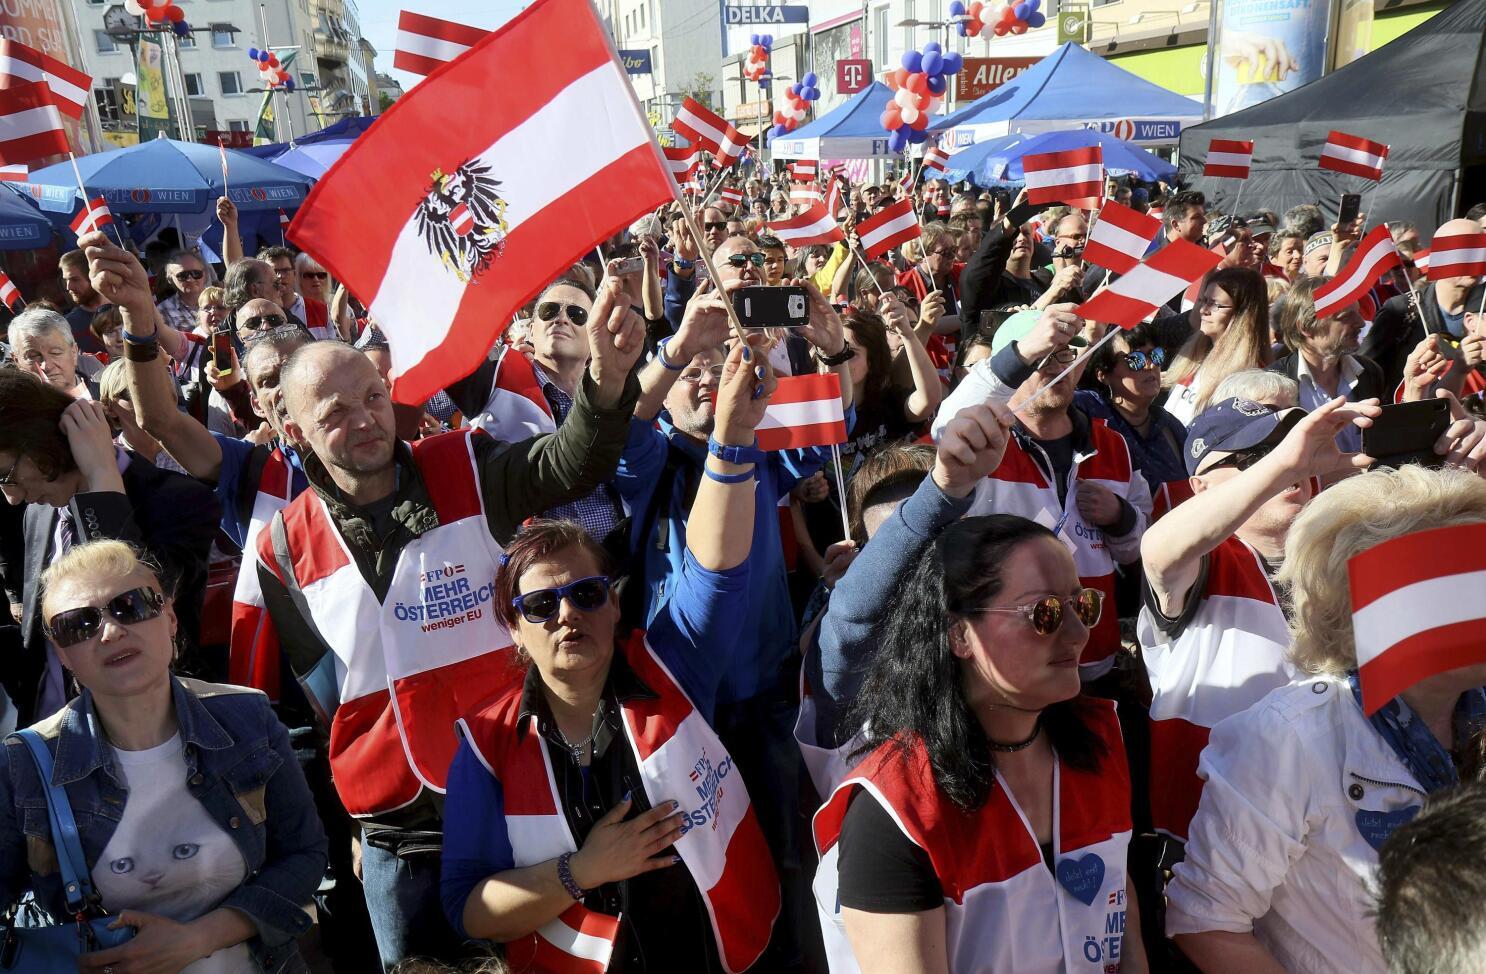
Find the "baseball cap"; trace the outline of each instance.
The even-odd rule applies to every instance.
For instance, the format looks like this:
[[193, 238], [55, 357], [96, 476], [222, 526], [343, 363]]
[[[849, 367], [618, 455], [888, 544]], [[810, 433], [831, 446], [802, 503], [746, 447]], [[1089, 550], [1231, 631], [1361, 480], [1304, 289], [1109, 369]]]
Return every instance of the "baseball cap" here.
[[[1041, 312], [1028, 309], [1014, 313], [1004, 321], [996, 331], [992, 339], [991, 352], [993, 357], [1008, 345], [1027, 336], [1039, 320]], [[1083, 347], [1089, 343], [1082, 335], [1077, 335], [1069, 342], [1070, 346]]]
[[1188, 473], [1195, 476], [1204, 460], [1214, 454], [1229, 454], [1251, 449], [1264, 444], [1278, 443], [1307, 413], [1301, 408], [1291, 408], [1278, 413], [1267, 406], [1244, 398], [1229, 398], [1208, 407], [1193, 420], [1189, 427], [1185, 450]]

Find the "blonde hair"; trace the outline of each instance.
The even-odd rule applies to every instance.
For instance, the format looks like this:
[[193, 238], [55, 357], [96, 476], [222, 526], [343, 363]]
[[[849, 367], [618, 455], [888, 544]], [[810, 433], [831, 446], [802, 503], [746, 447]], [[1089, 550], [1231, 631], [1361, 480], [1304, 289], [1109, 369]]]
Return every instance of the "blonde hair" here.
[[215, 303], [225, 305], [225, 290], [221, 287], [217, 285], [210, 285], [201, 292], [199, 299], [199, 306], [203, 306]]
[[47, 603], [54, 587], [63, 582], [82, 576], [118, 579], [126, 578], [142, 568], [152, 574], [163, 595], [171, 596], [160, 581], [161, 571], [148, 557], [126, 542], [112, 539], [102, 539], [75, 546], [51, 563], [41, 574], [40, 581], [42, 594], [41, 605], [44, 618], [48, 616]]
[[97, 380], [100, 401], [110, 403], [120, 399], [129, 400], [129, 395], [124, 359], [119, 359], [109, 363], [99, 374]]
[[1179, 385], [1195, 383], [1200, 370], [1202, 382], [1196, 389], [1194, 413], [1199, 413], [1215, 400], [1214, 392], [1223, 379], [1234, 372], [1268, 366], [1270, 357], [1267, 289], [1258, 273], [1242, 268], [1225, 268], [1210, 273], [1204, 280], [1198, 292], [1200, 300], [1210, 286], [1221, 288], [1235, 304], [1233, 316], [1223, 334], [1214, 343], [1198, 326], [1180, 348], [1162, 379], [1163, 388], [1171, 389]]
[[1453, 468], [1434, 470], [1408, 464], [1397, 470], [1382, 468], [1343, 481], [1328, 488], [1302, 511], [1287, 534], [1285, 562], [1276, 579], [1289, 588], [1293, 606], [1291, 659], [1298, 668], [1309, 674], [1343, 675], [1357, 666], [1347, 568], [1348, 559], [1385, 541], [1422, 530], [1486, 522], [1486, 480], [1473, 473]]

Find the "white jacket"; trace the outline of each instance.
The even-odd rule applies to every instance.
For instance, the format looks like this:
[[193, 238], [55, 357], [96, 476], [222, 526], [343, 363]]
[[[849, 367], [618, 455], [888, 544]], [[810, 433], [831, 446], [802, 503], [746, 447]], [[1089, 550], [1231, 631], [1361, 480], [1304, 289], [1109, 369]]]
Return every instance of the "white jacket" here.
[[1199, 775], [1207, 780], [1184, 854], [1168, 887], [1167, 932], [1169, 936], [1206, 931], [1253, 932], [1287, 972], [1385, 973], [1371, 914], [1371, 887], [1383, 838], [1418, 811], [1426, 795], [1415, 777], [1365, 718], [1345, 679], [1314, 677], [1276, 689], [1251, 708], [1217, 724], [1200, 759]]

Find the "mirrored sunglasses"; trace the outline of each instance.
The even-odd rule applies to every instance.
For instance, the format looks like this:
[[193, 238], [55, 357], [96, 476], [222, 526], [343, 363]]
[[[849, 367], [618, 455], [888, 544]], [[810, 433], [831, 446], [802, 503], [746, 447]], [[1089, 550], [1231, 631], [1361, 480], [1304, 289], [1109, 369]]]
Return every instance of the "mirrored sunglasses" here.
[[115, 596], [102, 607], [86, 606], [62, 611], [53, 616], [46, 624], [46, 633], [56, 646], [64, 649], [95, 637], [101, 629], [104, 613], [122, 625], [134, 625], [160, 616], [165, 601], [162, 594], [148, 587], [140, 587]]
[[565, 310], [567, 318], [573, 325], [581, 327], [586, 324], [589, 314], [588, 310], [576, 305], [563, 305], [557, 302], [543, 302], [536, 307], [536, 314], [539, 319], [545, 322], [554, 320], [560, 312]]
[[1101, 618], [1104, 593], [1095, 588], [1084, 588], [1075, 596], [1067, 599], [1051, 595], [1026, 605], [1006, 607], [988, 607], [966, 610], [960, 614], [966, 615], [989, 612], [1017, 613], [1023, 615], [1039, 635], [1046, 637], [1055, 634], [1063, 626], [1065, 605], [1076, 615], [1086, 628], [1093, 628]]

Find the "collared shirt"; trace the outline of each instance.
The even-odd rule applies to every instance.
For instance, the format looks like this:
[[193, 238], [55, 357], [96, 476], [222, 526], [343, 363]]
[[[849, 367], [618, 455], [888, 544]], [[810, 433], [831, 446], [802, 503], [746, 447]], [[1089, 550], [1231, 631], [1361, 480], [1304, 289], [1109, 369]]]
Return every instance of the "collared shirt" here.
[[[1299, 405], [1309, 411], [1313, 411], [1336, 397], [1318, 386], [1305, 355], [1296, 352], [1297, 380], [1299, 387]], [[1346, 355], [1341, 362], [1338, 386], [1335, 395], [1342, 395], [1349, 401], [1354, 401], [1358, 378], [1363, 374], [1363, 367], [1354, 355]], [[1361, 450], [1361, 432], [1356, 426], [1349, 424], [1336, 437], [1338, 448], [1344, 452], [1357, 452]]]
[[182, 296], [178, 293], [172, 295], [159, 303], [157, 307], [167, 324], [183, 334], [192, 332], [197, 324], [197, 308], [185, 304], [182, 300]]
[[[594, 539], [602, 541], [614, 528], [624, 516], [624, 508], [612, 481], [604, 481], [591, 493], [576, 500], [553, 507], [542, 513], [544, 517], [574, 522], [583, 526]], [[562, 426], [572, 408], [574, 399], [556, 384], [540, 365], [533, 359], [532, 364], [534, 373], [551, 408], [556, 425]]]

